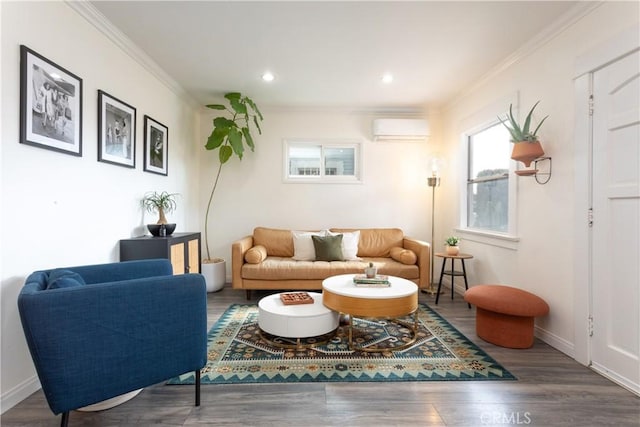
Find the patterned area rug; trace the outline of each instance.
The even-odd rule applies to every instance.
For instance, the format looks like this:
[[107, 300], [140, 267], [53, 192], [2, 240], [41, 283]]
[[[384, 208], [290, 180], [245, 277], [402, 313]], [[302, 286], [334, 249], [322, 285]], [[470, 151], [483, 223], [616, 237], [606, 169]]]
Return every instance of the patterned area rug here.
[[[350, 350], [348, 344], [348, 328], [341, 324], [336, 335], [303, 340], [304, 345], [329, 339], [327, 343], [305, 349], [285, 349], [274, 347], [261, 338], [258, 326], [258, 305], [233, 304], [221, 317], [208, 333], [208, 361], [201, 374], [202, 384], [256, 383], [284, 382], [397, 381], [512, 380], [516, 378], [441, 317], [427, 306], [421, 304], [418, 311], [419, 323], [416, 343], [405, 349], [393, 352], [388, 350], [378, 353]], [[355, 319], [353, 337], [355, 343], [362, 346], [372, 345], [386, 349], [401, 345], [411, 338], [409, 329], [393, 322]], [[169, 380], [166, 384], [193, 384], [195, 378], [191, 372]], [[273, 341], [281, 340], [294, 345], [296, 340], [264, 336]], [[413, 317], [402, 320], [413, 322]]]

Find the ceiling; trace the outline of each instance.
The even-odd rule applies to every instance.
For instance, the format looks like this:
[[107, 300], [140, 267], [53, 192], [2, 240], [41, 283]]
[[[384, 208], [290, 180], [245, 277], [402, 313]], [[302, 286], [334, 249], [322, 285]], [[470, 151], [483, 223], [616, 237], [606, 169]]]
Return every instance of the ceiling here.
[[[523, 46], [572, 9], [579, 2], [541, 1], [445, 1], [389, 2], [337, 1], [257, 2], [235, 1], [91, 1], [92, 5], [200, 104], [215, 102], [225, 92], [239, 91], [251, 97], [261, 106], [354, 108], [380, 110], [437, 108], [453, 100], [463, 91], [504, 62]], [[266, 83], [260, 77], [267, 69], [276, 76], [272, 82]], [[393, 82], [386, 84], [380, 80], [385, 73], [393, 74]]]

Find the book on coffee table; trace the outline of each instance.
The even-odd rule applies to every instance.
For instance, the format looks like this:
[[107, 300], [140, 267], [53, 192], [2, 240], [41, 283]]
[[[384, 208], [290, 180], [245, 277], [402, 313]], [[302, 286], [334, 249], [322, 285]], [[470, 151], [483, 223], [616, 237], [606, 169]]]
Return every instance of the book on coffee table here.
[[353, 281], [355, 286], [380, 287], [386, 287], [390, 286], [390, 282], [387, 275], [377, 275], [372, 278], [370, 278], [363, 274], [353, 276]]
[[280, 298], [283, 304], [286, 305], [311, 304], [315, 303], [313, 299], [307, 292], [291, 292], [289, 293], [281, 293]]

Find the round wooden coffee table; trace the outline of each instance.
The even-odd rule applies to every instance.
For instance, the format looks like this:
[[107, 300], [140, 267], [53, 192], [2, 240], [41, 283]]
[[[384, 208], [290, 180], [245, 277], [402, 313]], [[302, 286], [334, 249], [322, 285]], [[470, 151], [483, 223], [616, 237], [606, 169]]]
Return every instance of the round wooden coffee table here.
[[[390, 351], [402, 350], [412, 345], [416, 341], [418, 321], [417, 313], [418, 305], [418, 288], [416, 284], [406, 279], [389, 276], [390, 287], [358, 287], [353, 282], [354, 274], [347, 274], [329, 277], [323, 281], [323, 304], [334, 311], [349, 314], [349, 344], [351, 349], [369, 352]], [[409, 328], [412, 334], [411, 340], [400, 346], [389, 349], [383, 349], [368, 347], [356, 347], [353, 342], [353, 317], [366, 318], [383, 318]], [[397, 318], [413, 315], [413, 322], [409, 323]]]

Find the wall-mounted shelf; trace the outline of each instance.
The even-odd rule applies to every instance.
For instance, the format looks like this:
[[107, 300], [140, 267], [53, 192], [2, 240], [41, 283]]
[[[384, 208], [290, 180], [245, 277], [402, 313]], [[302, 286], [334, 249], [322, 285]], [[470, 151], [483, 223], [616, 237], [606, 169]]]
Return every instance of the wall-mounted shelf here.
[[[551, 157], [541, 157], [534, 160], [534, 164], [532, 169], [528, 169], [518, 170], [514, 172], [519, 176], [530, 176], [534, 177], [537, 183], [541, 184], [545, 184], [549, 181], [551, 177], [552, 167], [552, 161]], [[539, 167], [539, 162], [541, 167], [544, 166], [544, 171], [541, 171]]]

